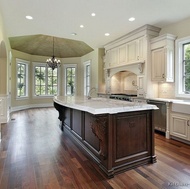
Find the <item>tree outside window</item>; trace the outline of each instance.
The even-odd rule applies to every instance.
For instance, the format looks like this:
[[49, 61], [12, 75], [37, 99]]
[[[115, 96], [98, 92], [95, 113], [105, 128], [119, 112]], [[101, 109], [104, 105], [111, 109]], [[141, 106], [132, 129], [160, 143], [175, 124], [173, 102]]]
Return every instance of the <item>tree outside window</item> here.
[[75, 91], [75, 67], [67, 67], [66, 70], [66, 95], [74, 95]]
[[184, 64], [183, 71], [184, 85], [183, 89], [184, 87], [184, 92], [190, 94], [190, 43], [186, 44], [185, 43], [183, 47], [184, 51], [184, 61], [183, 59]]
[[25, 97], [27, 93], [26, 92], [26, 72], [27, 74], [26, 70], [26, 67], [27, 65], [23, 63], [17, 63], [17, 96], [20, 97]]
[[58, 80], [57, 69], [56, 67], [53, 71], [51, 68], [44, 66], [35, 66], [35, 84], [34, 91], [36, 96], [55, 95], [57, 94], [58, 86]]

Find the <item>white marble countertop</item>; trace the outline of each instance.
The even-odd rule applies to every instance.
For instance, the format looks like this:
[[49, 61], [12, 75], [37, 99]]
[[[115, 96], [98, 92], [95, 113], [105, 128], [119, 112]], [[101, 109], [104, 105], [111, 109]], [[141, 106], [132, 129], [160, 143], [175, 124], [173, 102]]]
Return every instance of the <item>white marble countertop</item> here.
[[147, 100], [152, 100], [166, 102], [173, 102], [178, 100], [179, 99], [174, 99], [160, 98], [147, 98]]
[[154, 110], [158, 109], [157, 106], [149, 104], [134, 102], [122, 101], [106, 98], [95, 98], [87, 99], [87, 97], [85, 96], [55, 96], [53, 100], [57, 103], [64, 106], [75, 109], [88, 112], [92, 114], [106, 114], [106, 113], [110, 114], [114, 114], [124, 112], [140, 111], [147, 110]]
[[147, 100], [152, 100], [165, 102], [178, 103], [190, 104], [190, 100], [186, 99], [188, 100], [182, 99], [173, 99], [159, 98], [147, 98]]

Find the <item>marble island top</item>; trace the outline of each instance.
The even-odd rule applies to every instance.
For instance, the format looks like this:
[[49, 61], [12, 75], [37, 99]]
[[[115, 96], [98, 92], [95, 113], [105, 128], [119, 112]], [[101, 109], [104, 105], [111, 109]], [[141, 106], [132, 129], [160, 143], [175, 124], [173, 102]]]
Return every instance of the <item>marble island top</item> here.
[[149, 104], [147, 104], [136, 102], [120, 101], [112, 99], [106, 98], [93, 98], [89, 99], [85, 96], [55, 96], [54, 98], [54, 102], [64, 106], [82, 111], [84, 111], [88, 112], [92, 114], [113, 114], [125, 112], [139, 111], [148, 110], [154, 110], [158, 109], [157, 106]]

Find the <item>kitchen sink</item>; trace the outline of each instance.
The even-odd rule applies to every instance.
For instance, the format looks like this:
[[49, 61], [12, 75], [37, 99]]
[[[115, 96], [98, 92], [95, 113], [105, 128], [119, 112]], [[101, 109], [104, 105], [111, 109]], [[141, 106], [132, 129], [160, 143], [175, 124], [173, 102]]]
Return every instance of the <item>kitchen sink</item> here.
[[175, 100], [177, 101], [173, 101], [172, 106], [172, 111], [182, 113], [190, 114], [190, 100]]

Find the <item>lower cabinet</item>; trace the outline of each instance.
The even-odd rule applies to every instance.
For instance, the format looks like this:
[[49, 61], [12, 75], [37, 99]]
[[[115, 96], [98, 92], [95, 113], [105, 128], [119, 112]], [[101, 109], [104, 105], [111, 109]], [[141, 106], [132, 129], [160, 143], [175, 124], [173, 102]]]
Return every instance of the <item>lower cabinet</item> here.
[[74, 109], [75, 106], [71, 107], [64, 106], [54, 102], [54, 107], [58, 110], [59, 114], [59, 118], [61, 125], [61, 129], [71, 137], [81, 149], [82, 149], [97, 163], [104, 174], [109, 178], [113, 177], [114, 175], [127, 170], [135, 168], [139, 166], [147, 164], [156, 162], [156, 157], [154, 147], [154, 129], [152, 125], [152, 114], [154, 110], [145, 110], [139, 111], [118, 113], [112, 114], [107, 113], [103, 114], [92, 114], [88, 112], [82, 110]]
[[173, 136], [189, 141], [190, 141], [190, 114], [173, 113], [171, 113], [170, 120], [171, 118], [170, 123], [170, 135]]

